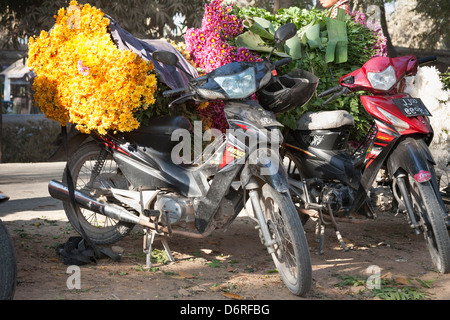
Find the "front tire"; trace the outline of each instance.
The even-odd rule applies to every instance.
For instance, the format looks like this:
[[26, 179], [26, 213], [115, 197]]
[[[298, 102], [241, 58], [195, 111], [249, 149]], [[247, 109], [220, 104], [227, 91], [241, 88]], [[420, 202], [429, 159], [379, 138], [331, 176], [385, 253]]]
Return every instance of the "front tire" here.
[[0, 219], [0, 300], [12, 300], [14, 296], [16, 286], [17, 274], [17, 267], [15, 253], [12, 241], [7, 230]]
[[420, 220], [426, 243], [431, 255], [433, 262], [441, 274], [442, 273], [450, 273], [450, 240], [445, 221], [447, 213], [443, 209], [438, 200], [439, 193], [436, 193], [433, 188], [431, 181], [420, 183], [410, 177], [410, 189], [413, 207], [416, 214]]
[[297, 212], [288, 193], [280, 193], [266, 183], [262, 188], [262, 195], [261, 199], [264, 216], [270, 232], [271, 237], [275, 240], [274, 251], [272, 257], [279, 273], [285, 284], [292, 293], [300, 296], [308, 292], [311, 286], [312, 278], [312, 270], [308, 246], [305, 234]]

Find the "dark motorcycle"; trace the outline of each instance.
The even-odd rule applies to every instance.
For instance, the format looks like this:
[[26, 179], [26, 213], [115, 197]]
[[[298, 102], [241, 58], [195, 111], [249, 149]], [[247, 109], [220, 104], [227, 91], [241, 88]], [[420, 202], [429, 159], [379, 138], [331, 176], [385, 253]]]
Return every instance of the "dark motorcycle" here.
[[[224, 111], [230, 128], [226, 134], [216, 136], [213, 142], [204, 150], [200, 160], [187, 164], [182, 162], [175, 150], [180, 147], [172, 137], [191, 130], [191, 124], [186, 118], [179, 116], [168, 116], [151, 119], [149, 125], [128, 133], [111, 133], [101, 136], [94, 133], [90, 135], [91, 141], [83, 142], [70, 157], [66, 171], [70, 170], [75, 186], [72, 199], [77, 205], [71, 205], [70, 188], [65, 174], [62, 183], [52, 180], [49, 184], [49, 191], [52, 197], [63, 200], [67, 217], [77, 231], [83, 230], [94, 243], [107, 244], [120, 240], [137, 224], [144, 227], [144, 247], [147, 254], [147, 267], [151, 264], [150, 257], [151, 245], [156, 236], [162, 236], [164, 246], [172, 260], [165, 237], [178, 235], [196, 238], [205, 238], [215, 230], [227, 228], [245, 206], [246, 199], [250, 199], [254, 217], [258, 224], [261, 240], [271, 255], [284, 282], [293, 294], [302, 295], [310, 289], [312, 272], [308, 246], [299, 217], [289, 193], [289, 185], [284, 167], [280, 165], [279, 150], [282, 136], [274, 114], [280, 110], [261, 107], [251, 96], [277, 80], [275, 68], [291, 61], [286, 58], [273, 63], [269, 59], [258, 62], [234, 62], [221, 67], [202, 77], [190, 80], [186, 87], [164, 91], [165, 97], [178, 96], [169, 106], [171, 108], [188, 100], [207, 101], [219, 99], [225, 101]], [[155, 51], [152, 58], [164, 64], [174, 66], [185, 72], [176, 56], [167, 51]], [[276, 46], [296, 33], [295, 25], [289, 24], [279, 28], [275, 34]], [[317, 83], [307, 83], [301, 79], [282, 76], [289, 86], [301, 83], [303, 89], [311, 87], [309, 95], [313, 93]], [[69, 139], [69, 144], [76, 141], [81, 142], [87, 135], [78, 134]], [[106, 217], [99, 225], [99, 215]]]
[[[12, 300], [14, 296], [16, 286], [17, 274], [17, 267], [14, 246], [9, 234], [2, 221], [0, 219], [0, 300]], [[8, 196], [0, 191], [0, 203], [7, 201], [9, 198]]]
[[380, 57], [372, 58], [360, 68], [340, 78], [338, 86], [320, 93], [319, 97], [331, 96], [325, 103], [344, 94], [360, 91], [365, 91], [372, 94], [360, 96], [366, 112], [373, 118], [373, 127], [367, 132], [366, 139], [353, 153], [348, 151], [347, 145], [350, 129], [354, 124], [354, 118], [346, 111], [342, 110], [305, 113], [297, 122], [297, 127], [286, 134], [283, 146], [292, 194], [302, 214], [310, 214], [318, 223], [319, 235], [319, 251], [323, 252], [323, 229], [326, 224], [333, 226], [343, 248], [347, 249], [337, 228], [336, 218], [340, 215], [344, 218], [356, 212], [371, 218], [375, 217], [375, 208], [379, 211], [388, 211], [397, 210], [404, 213], [408, 222], [416, 234], [423, 233], [433, 261], [441, 273], [450, 272], [450, 241], [447, 229], [449, 222], [449, 218], [439, 191], [434, 168], [435, 164], [428, 147], [433, 137], [433, 131], [427, 118], [431, 115], [420, 99], [403, 94], [404, 77], [416, 74], [418, 65], [435, 59], [431, 57], [419, 59], [411, 55], [396, 58]]

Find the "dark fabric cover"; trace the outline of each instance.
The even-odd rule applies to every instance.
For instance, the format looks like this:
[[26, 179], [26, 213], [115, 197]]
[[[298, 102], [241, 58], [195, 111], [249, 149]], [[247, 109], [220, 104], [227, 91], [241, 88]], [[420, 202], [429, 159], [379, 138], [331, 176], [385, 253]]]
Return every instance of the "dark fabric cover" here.
[[117, 22], [111, 17], [105, 14], [105, 15], [110, 21], [110, 29], [113, 40], [119, 49], [124, 49], [129, 50], [137, 54], [147, 61], [151, 60], [155, 67], [155, 69], [161, 76], [161, 80], [165, 82], [171, 89], [181, 88], [187, 86], [189, 79], [182, 71], [172, 66], [162, 64], [153, 60], [151, 53], [157, 50], [163, 50], [175, 53], [179, 59], [179, 64], [195, 78], [198, 78], [198, 73], [183, 56], [180, 52], [169, 43], [164, 40], [156, 39], [139, 39], [135, 37], [127, 31], [121, 28]]

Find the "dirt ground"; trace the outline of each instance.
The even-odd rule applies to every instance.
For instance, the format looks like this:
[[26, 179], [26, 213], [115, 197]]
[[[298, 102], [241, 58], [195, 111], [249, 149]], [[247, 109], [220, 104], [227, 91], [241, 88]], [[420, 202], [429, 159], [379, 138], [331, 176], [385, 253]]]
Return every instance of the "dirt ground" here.
[[[382, 215], [375, 221], [369, 221], [363, 224], [341, 224], [342, 234], [350, 251], [344, 252], [335, 237], [332, 229], [327, 229], [323, 255], [317, 255], [318, 246], [314, 233], [314, 223], [310, 220], [305, 227], [309, 243], [313, 269], [313, 285], [311, 291], [303, 297], [294, 296], [286, 289], [270, 257], [260, 242], [258, 234], [254, 229], [255, 223], [247, 217], [239, 217], [226, 233], [218, 231], [208, 238], [200, 240], [177, 237], [168, 240], [176, 262], [171, 263], [159, 258], [164, 251], [160, 242], [156, 242], [154, 264], [151, 270], [145, 270], [145, 255], [142, 250], [142, 231], [137, 228], [126, 238], [115, 244], [114, 249], [121, 252], [121, 260], [117, 263], [108, 258], [98, 260], [96, 264], [80, 266], [80, 289], [69, 289], [77, 283], [68, 278], [73, 274], [56, 253], [55, 247], [67, 240], [69, 236], [76, 235], [67, 221], [44, 217], [28, 220], [14, 220], [7, 223], [16, 248], [18, 268], [18, 282], [15, 296], [16, 300], [90, 300], [94, 299], [111, 300], [169, 300], [173, 299], [218, 300], [224, 299], [245, 300], [293, 300], [297, 299], [342, 300], [381, 299], [373, 296], [365, 281], [373, 272], [367, 268], [375, 264], [383, 282], [381, 288], [400, 290], [411, 287], [422, 293], [424, 299], [441, 300], [450, 298], [450, 276], [437, 273], [433, 267], [422, 236], [415, 236], [400, 216]], [[345, 279], [362, 279], [359, 283], [344, 285]]]
[[[380, 214], [376, 220], [356, 220], [360, 223], [340, 223], [341, 232], [349, 251], [342, 250], [332, 228], [325, 229], [324, 254], [317, 254], [318, 248], [313, 221], [308, 221], [305, 228], [310, 250], [313, 272], [313, 284], [311, 290], [303, 297], [294, 296], [285, 287], [268, 253], [261, 243], [253, 220], [242, 214], [235, 221], [226, 232], [218, 230], [205, 239], [192, 239], [175, 236], [168, 241], [176, 262], [167, 263], [159, 257], [164, 252], [160, 241], [156, 242], [154, 267], [150, 270], [145, 269], [145, 255], [142, 249], [143, 231], [137, 227], [124, 239], [114, 244], [114, 249], [121, 252], [120, 262], [115, 262], [108, 258], [101, 259], [94, 263], [80, 267], [80, 289], [72, 288], [77, 282], [73, 281], [74, 271], [64, 264], [55, 249], [58, 245], [66, 242], [69, 237], [77, 235], [65, 217], [61, 202], [49, 197], [45, 189], [49, 176], [27, 173], [28, 167], [20, 166], [11, 171], [16, 172], [14, 176], [2, 177], [0, 168], [0, 183], [2, 190], [7, 187], [13, 195], [11, 200], [2, 205], [3, 214], [1, 218], [11, 234], [16, 250], [18, 270], [18, 280], [14, 300], [220, 300], [227, 301], [284, 300], [377, 300], [391, 296], [399, 298], [407, 296], [432, 300], [450, 300], [450, 274], [443, 275], [436, 272], [422, 236], [415, 236], [402, 215]], [[366, 283], [369, 276], [372, 280], [378, 274], [381, 278], [379, 290], [371, 290]], [[41, 182], [34, 185], [20, 182], [39, 178]], [[59, 176], [60, 169], [56, 168], [54, 173]], [[14, 180], [16, 184], [4, 182]], [[46, 167], [39, 171], [50, 170]]]

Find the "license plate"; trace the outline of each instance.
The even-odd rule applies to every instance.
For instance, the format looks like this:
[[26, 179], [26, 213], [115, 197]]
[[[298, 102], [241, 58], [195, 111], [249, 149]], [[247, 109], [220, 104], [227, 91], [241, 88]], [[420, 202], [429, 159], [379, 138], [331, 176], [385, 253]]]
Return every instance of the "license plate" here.
[[399, 99], [394, 99], [392, 100], [395, 104], [402, 112], [406, 117], [425, 116], [431, 116], [431, 114], [428, 110], [423, 103], [420, 98], [397, 98]]

